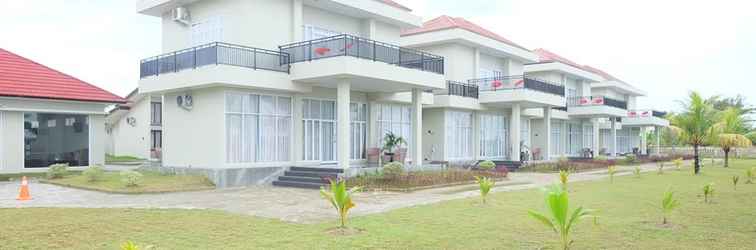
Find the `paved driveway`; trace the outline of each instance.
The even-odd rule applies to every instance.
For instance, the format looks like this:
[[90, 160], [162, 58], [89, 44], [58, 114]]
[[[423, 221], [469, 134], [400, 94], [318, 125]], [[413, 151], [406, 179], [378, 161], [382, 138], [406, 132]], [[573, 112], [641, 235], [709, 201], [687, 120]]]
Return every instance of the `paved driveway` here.
[[[336, 218], [336, 214], [327, 202], [320, 197], [318, 190], [271, 187], [254, 187], [178, 193], [137, 195], [111, 194], [75, 189], [31, 181], [30, 188], [33, 200], [22, 202], [15, 200], [19, 189], [19, 182], [0, 182], [0, 207], [76, 207], [99, 208], [170, 208], [193, 209], [218, 209], [230, 212], [279, 219], [292, 222], [309, 223]], [[382, 212], [394, 209], [479, 195], [475, 185], [467, 185], [425, 190], [408, 193], [388, 192], [370, 192], [360, 193], [355, 196], [355, 202], [359, 205], [352, 210], [352, 214], [357, 216]], [[500, 182], [491, 192], [511, 191], [545, 186], [557, 182], [557, 174], [521, 173], [511, 173], [508, 181]], [[605, 170], [589, 171], [571, 175], [571, 181], [586, 181], [606, 178]], [[621, 167], [619, 175], [630, 175], [632, 167]], [[657, 167], [653, 164], [642, 165], [644, 171], [655, 171]]]

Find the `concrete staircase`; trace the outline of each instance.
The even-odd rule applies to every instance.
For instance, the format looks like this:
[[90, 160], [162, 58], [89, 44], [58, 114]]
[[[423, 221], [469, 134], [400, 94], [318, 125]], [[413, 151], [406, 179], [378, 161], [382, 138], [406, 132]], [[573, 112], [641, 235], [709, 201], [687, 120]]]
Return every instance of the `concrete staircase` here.
[[289, 187], [315, 189], [317, 189], [329, 183], [328, 179], [335, 179], [343, 174], [343, 169], [337, 168], [307, 167], [290, 167], [290, 169], [284, 172], [284, 175], [278, 177], [278, 180], [272, 182], [273, 186]]

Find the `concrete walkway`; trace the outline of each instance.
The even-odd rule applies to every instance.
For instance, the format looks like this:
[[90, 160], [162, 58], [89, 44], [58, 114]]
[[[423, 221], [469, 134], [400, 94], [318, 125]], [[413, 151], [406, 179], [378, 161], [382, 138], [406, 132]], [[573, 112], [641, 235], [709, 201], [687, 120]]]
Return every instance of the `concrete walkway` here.
[[[207, 191], [161, 194], [134, 195], [110, 194], [62, 187], [54, 185], [31, 182], [30, 189], [34, 200], [22, 202], [15, 200], [19, 189], [19, 182], [0, 182], [0, 207], [12, 208], [35, 207], [75, 207], [98, 208], [169, 208], [192, 209], [217, 209], [235, 213], [278, 219], [285, 221], [301, 223], [312, 223], [337, 217], [332, 207], [320, 197], [318, 190], [298, 189], [274, 187], [256, 187], [212, 190]], [[479, 195], [476, 184], [424, 190], [409, 193], [389, 192], [368, 192], [356, 194], [355, 201], [358, 205], [351, 212], [352, 216], [357, 216], [383, 212], [399, 208], [427, 204]], [[500, 182], [491, 192], [498, 192], [527, 189], [546, 186], [558, 182], [558, 174], [526, 173], [511, 173], [509, 180]], [[570, 182], [595, 180], [606, 178], [606, 169], [572, 174], [570, 178]], [[617, 176], [632, 174], [633, 167], [618, 167]], [[643, 171], [656, 171], [656, 164], [642, 164]], [[667, 168], [672, 168], [670, 163]]]

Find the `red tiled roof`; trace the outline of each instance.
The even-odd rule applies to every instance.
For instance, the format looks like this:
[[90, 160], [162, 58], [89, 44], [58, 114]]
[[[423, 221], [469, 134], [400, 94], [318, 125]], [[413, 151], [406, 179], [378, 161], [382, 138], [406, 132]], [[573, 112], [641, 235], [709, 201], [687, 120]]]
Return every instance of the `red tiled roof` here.
[[39, 98], [68, 100], [101, 102], [114, 103], [124, 103], [124, 99], [107, 91], [73, 77], [50, 68], [13, 53], [1, 48], [0, 49], [0, 96]]
[[581, 69], [585, 70], [582, 65], [579, 64], [573, 61], [561, 56], [557, 54], [542, 48], [539, 48], [532, 51], [537, 54], [539, 57], [539, 61], [543, 63], [548, 62], [559, 62]]
[[587, 65], [583, 65], [583, 68], [588, 71], [599, 75], [608, 80], [619, 81], [617, 82], [622, 82], [625, 83], [623, 81], [609, 74], [604, 71], [594, 67]]
[[412, 11], [411, 9], [394, 1], [390, 0], [379, 0], [379, 1], [391, 6], [394, 7], [407, 11]]
[[401, 35], [406, 36], [442, 30], [458, 28], [463, 29], [498, 41], [521, 49], [527, 50], [527, 49], [497, 34], [461, 17], [452, 17], [445, 15], [440, 16], [424, 23], [422, 27], [404, 30]]

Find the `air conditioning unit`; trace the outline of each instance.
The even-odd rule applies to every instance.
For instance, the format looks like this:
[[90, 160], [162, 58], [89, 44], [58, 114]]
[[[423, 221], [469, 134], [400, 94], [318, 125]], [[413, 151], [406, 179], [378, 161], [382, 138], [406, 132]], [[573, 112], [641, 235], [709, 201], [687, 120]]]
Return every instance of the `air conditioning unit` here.
[[188, 10], [184, 7], [178, 7], [171, 10], [171, 16], [173, 21], [181, 23], [185, 25], [190, 25], [190, 15]]

